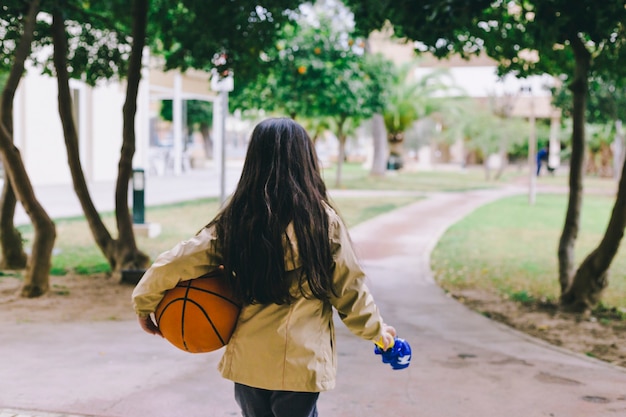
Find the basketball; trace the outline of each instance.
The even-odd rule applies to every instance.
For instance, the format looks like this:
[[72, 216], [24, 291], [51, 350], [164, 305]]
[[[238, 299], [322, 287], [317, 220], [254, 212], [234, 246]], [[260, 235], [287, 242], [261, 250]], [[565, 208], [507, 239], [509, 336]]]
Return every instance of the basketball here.
[[178, 348], [191, 353], [201, 353], [214, 351], [224, 346], [228, 343], [236, 324], [240, 309], [240, 305], [234, 300], [232, 293], [225, 281], [222, 272], [214, 272], [195, 279], [180, 282], [175, 288], [168, 290], [155, 311], [156, 322], [165, 339]]

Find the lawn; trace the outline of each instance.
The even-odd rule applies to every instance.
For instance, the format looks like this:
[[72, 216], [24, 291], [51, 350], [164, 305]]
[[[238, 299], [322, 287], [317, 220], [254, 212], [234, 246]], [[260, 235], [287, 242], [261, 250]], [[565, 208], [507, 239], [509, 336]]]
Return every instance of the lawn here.
[[[437, 281], [446, 289], [477, 288], [494, 289], [506, 296], [518, 299], [545, 298], [554, 301], [559, 297], [557, 251], [567, 203], [567, 196], [562, 194], [538, 194], [535, 205], [529, 205], [526, 196], [509, 197], [481, 207], [453, 226], [444, 234], [432, 253], [431, 264]], [[590, 251], [596, 247], [604, 234], [614, 201], [612, 197], [597, 195], [586, 195], [583, 201], [579, 236], [576, 242], [575, 258], [577, 266]], [[626, 250], [622, 247], [612, 263], [609, 287], [604, 294], [603, 301], [606, 305], [626, 307]]]
[[[483, 170], [476, 166], [471, 169], [463, 170], [457, 167], [437, 168], [431, 171], [388, 171], [386, 176], [380, 177], [372, 176], [359, 164], [350, 163], [343, 166], [342, 173], [342, 181], [340, 189], [358, 189], [398, 191], [412, 191], [431, 192], [442, 191], [446, 192], [490, 188], [501, 185], [512, 179], [518, 174], [511, 170], [504, 177], [502, 181], [487, 181]], [[334, 166], [324, 170], [324, 179], [331, 188], [335, 186], [336, 171]]]

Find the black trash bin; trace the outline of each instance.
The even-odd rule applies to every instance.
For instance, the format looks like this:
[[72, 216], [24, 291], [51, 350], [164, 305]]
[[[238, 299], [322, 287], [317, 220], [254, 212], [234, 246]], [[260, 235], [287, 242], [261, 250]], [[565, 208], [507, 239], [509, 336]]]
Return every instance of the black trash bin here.
[[403, 165], [401, 155], [391, 154], [388, 159], [387, 165], [387, 169], [390, 170], [397, 170], [401, 169]]

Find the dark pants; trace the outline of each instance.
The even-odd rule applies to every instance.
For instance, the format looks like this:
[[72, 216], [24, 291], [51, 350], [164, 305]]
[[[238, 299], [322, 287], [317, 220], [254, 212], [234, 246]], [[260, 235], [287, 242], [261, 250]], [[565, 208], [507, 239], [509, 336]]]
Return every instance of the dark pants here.
[[235, 399], [241, 408], [243, 417], [318, 417], [316, 405], [319, 394], [318, 392], [305, 392], [275, 391], [255, 388], [240, 384], [235, 383]]

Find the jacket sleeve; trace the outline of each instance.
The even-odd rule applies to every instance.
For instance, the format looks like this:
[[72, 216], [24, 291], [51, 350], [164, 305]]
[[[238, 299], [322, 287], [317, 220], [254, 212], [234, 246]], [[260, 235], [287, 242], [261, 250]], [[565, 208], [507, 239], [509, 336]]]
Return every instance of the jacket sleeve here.
[[179, 243], [174, 248], [159, 255], [152, 265], [144, 274], [132, 293], [132, 300], [135, 311], [138, 315], [144, 317], [155, 311], [165, 292], [176, 286], [179, 282], [196, 278], [217, 269], [222, 263], [221, 253], [218, 249], [217, 242], [213, 228], [204, 228], [197, 235], [190, 239]]
[[331, 248], [333, 259], [333, 279], [336, 295], [331, 298], [332, 305], [336, 308], [340, 318], [352, 333], [368, 341], [379, 341], [383, 331], [383, 321], [378, 308], [370, 291], [365, 283], [366, 276], [360, 266], [355, 253], [346, 227], [337, 214], [333, 212], [330, 217], [330, 230]]

